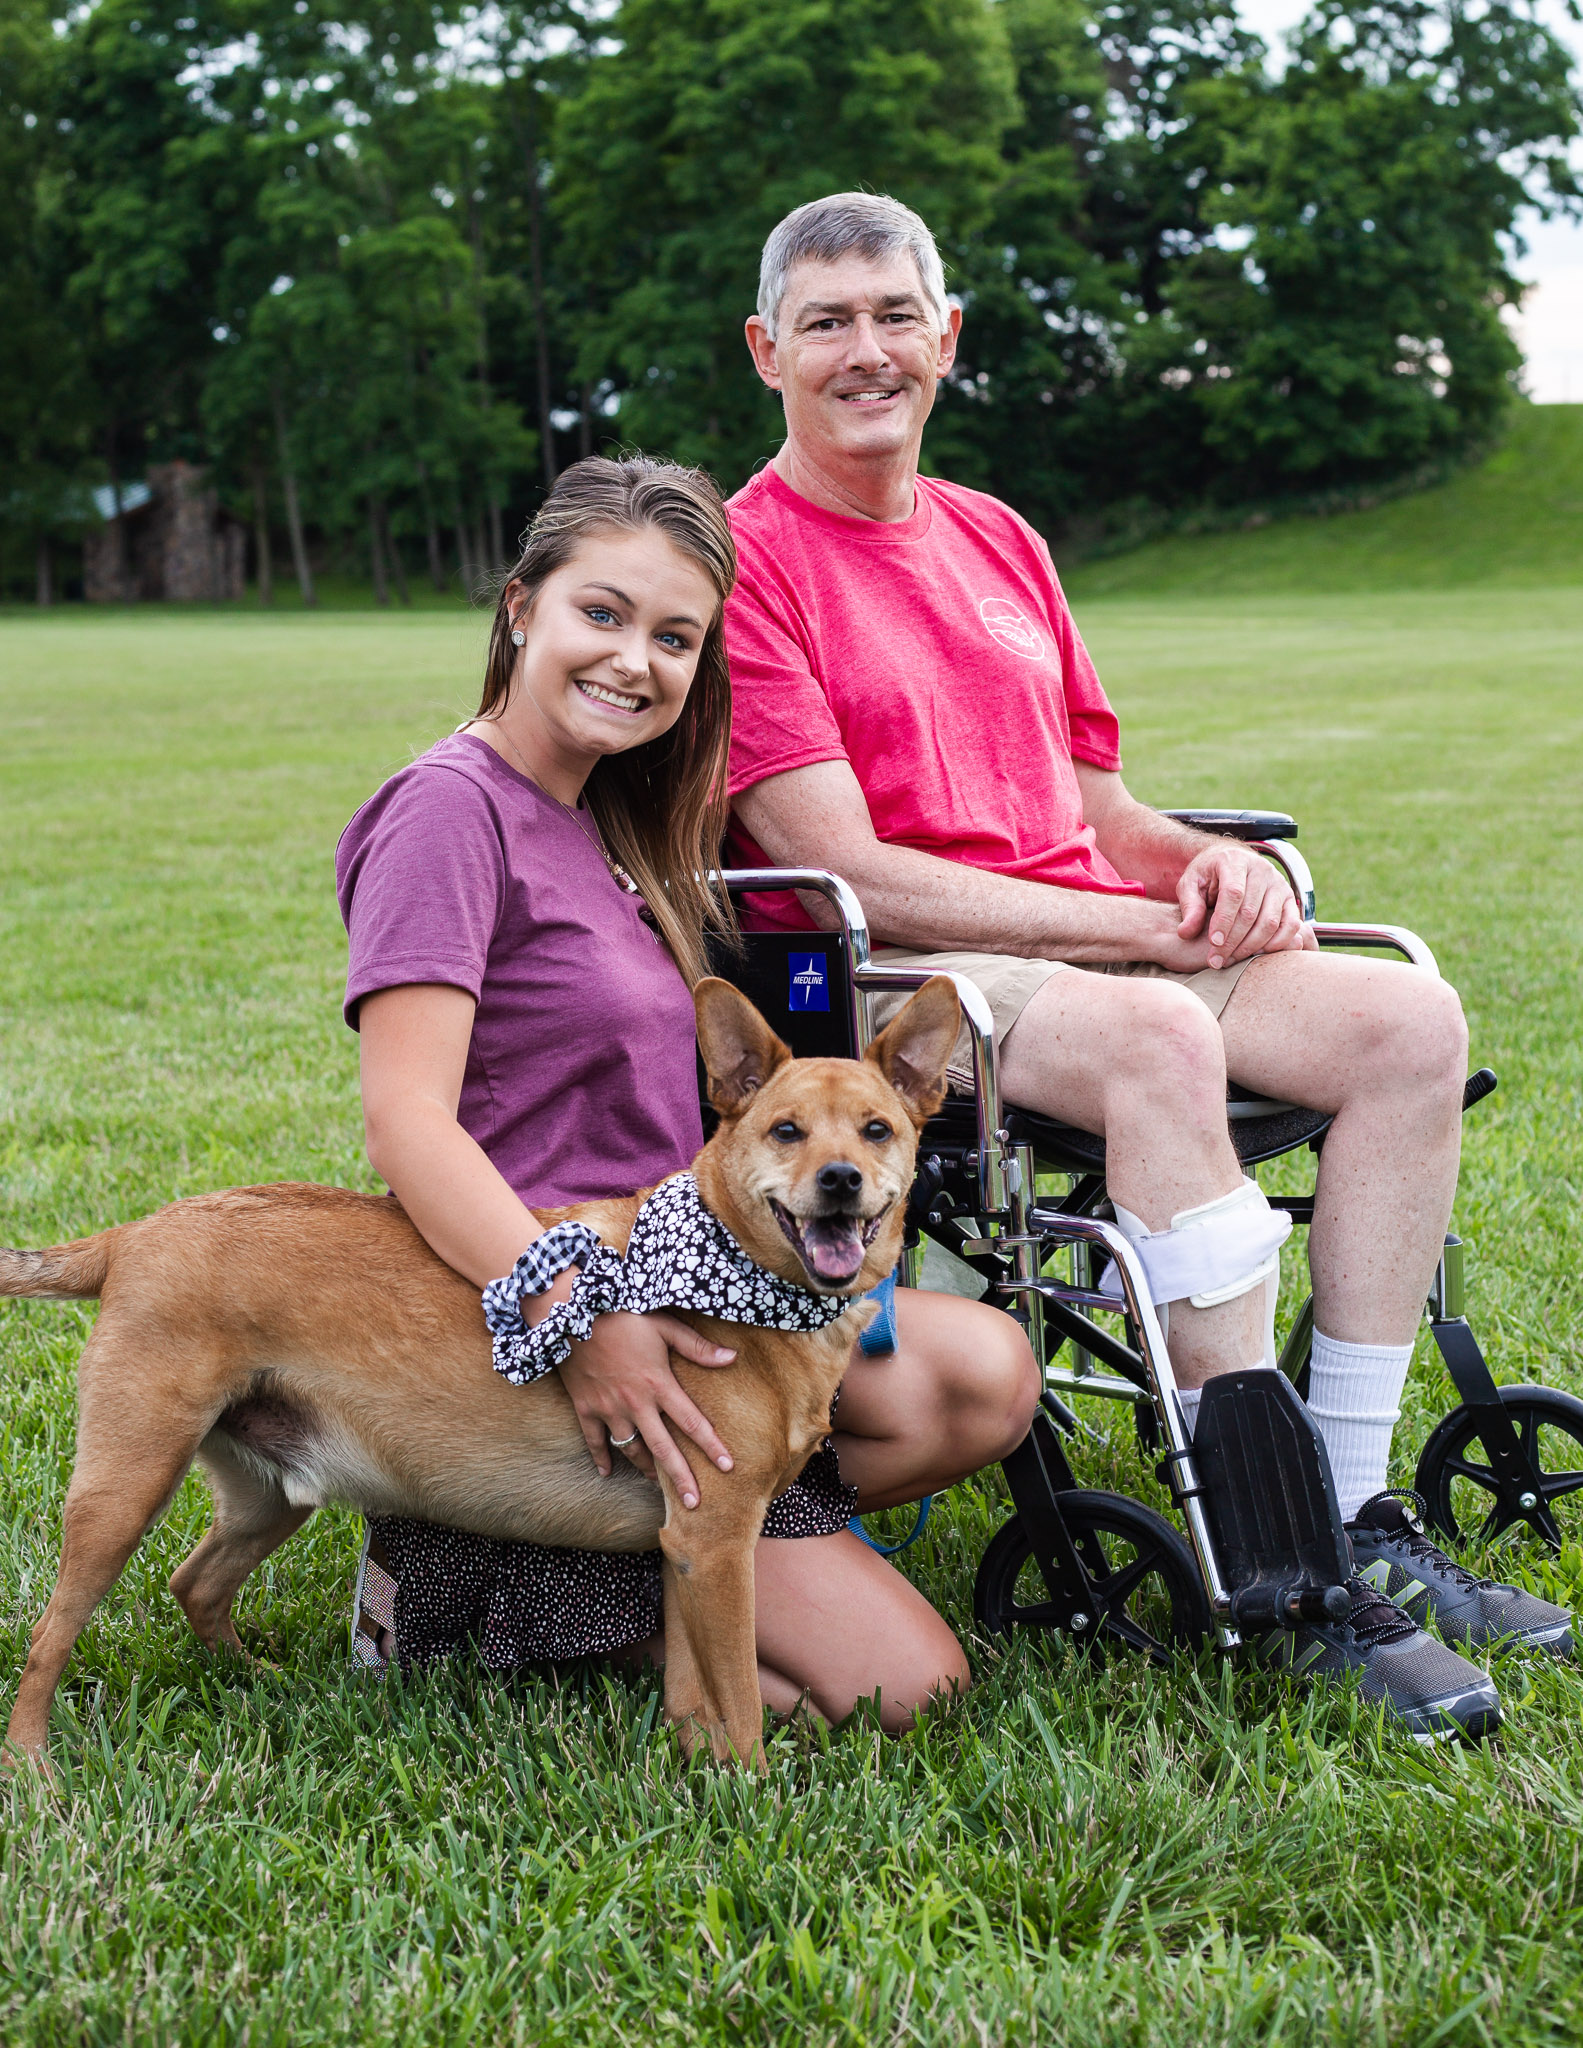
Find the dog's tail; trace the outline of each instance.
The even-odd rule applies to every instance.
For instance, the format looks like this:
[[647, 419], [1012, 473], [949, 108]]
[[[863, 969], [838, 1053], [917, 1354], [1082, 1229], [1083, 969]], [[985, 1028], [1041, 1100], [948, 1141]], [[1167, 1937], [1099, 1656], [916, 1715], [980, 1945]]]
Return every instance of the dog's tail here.
[[19, 1250], [0, 1247], [0, 1296], [61, 1300], [95, 1298], [102, 1293], [109, 1267], [111, 1245], [119, 1230], [113, 1228], [95, 1236], [44, 1250]]

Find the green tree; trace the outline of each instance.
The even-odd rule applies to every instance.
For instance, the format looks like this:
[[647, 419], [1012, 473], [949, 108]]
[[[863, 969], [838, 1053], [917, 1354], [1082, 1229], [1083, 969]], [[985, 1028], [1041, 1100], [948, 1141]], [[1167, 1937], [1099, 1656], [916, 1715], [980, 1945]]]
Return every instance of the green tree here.
[[503, 552], [502, 505], [535, 451], [513, 401], [495, 390], [490, 372], [488, 311], [492, 288], [479, 232], [474, 160], [488, 116], [466, 83], [425, 81], [416, 93], [381, 63], [370, 78], [337, 81], [312, 100], [296, 95], [254, 143], [268, 162], [247, 247], [234, 264], [230, 308], [203, 402], [208, 436], [235, 472], [274, 470], [305, 599], [312, 589], [302, 531], [310, 523], [345, 546], [360, 534], [376, 595], [385, 597], [389, 578], [406, 594], [402, 536], [421, 537], [433, 580], [443, 585], [441, 526], [458, 533], [458, 559], [468, 581]]
[[1502, 242], [1525, 199], [1564, 205], [1573, 191], [1564, 151], [1579, 115], [1563, 52], [1522, 0], [1493, 0], [1473, 18], [1455, 1], [1396, 0], [1357, 10], [1328, 0], [1310, 18], [1282, 77], [1268, 75], [1260, 47], [1227, 16], [1182, 0], [1104, 7], [1087, 28], [1048, 0], [1006, 0], [1024, 118], [1007, 136], [1007, 169], [989, 229], [963, 257], [971, 292], [961, 371], [948, 410], [964, 464], [1047, 525], [1131, 517], [1131, 508], [1299, 491], [1404, 471], [1472, 445], [1500, 419], [1517, 356], [1497, 317], [1513, 290]]
[[437, 494], [465, 506], [463, 560], [471, 568], [500, 553], [502, 506], [511, 478], [533, 459], [515, 407], [491, 387], [488, 324], [490, 293], [470, 162], [491, 110], [445, 63], [444, 9], [425, 0], [366, 0], [349, 8], [304, 0], [105, 0], [54, 39], [50, 116], [55, 233], [48, 253], [58, 297], [81, 340], [103, 469], [115, 479], [173, 453], [214, 462], [233, 500], [253, 503], [265, 567], [274, 501], [285, 514], [305, 596], [311, 596], [307, 528], [344, 547], [363, 535], [376, 589], [406, 584], [399, 537], [421, 530], [437, 568]]
[[55, 42], [45, 7], [22, 0], [0, 25], [0, 186], [9, 198], [0, 215], [0, 380], [0, 589], [31, 579], [39, 603], [49, 604], [58, 592], [57, 543], [72, 537], [87, 511], [87, 482], [92, 476], [93, 395], [77, 333], [60, 303], [49, 255], [59, 191], [52, 165], [48, 117]]
[[[950, 278], [964, 301], [965, 319], [957, 372], [930, 427], [931, 462], [960, 481], [1005, 494], [1050, 524], [1059, 524], [1079, 511], [1090, 488], [1089, 472], [1108, 436], [1096, 418], [1085, 449], [1084, 422], [1106, 406], [1117, 358], [1115, 339], [1143, 235], [1117, 219], [1125, 192], [1124, 166], [1153, 168], [1129, 131], [1122, 140], [1123, 168], [1112, 168], [1105, 154], [1118, 52], [1104, 50], [1085, 0], [1003, 0], [999, 10], [1015, 65], [1017, 110], [1003, 137], [1001, 173], [983, 224], [946, 247]], [[1162, 198], [1153, 191], [1132, 206], [1133, 216], [1159, 210]], [[1097, 226], [1096, 210], [1110, 215], [1108, 233]]]
[[1320, 0], [1279, 77], [1221, 0], [794, 0], [776, 10], [735, 0], [238, 0], [108, 0], [54, 20], [45, 0], [13, 0], [0, 27], [0, 174], [11, 202], [0, 222], [0, 577], [46, 590], [94, 484], [176, 454], [212, 464], [233, 507], [252, 509], [262, 585], [283, 522], [305, 598], [321, 563], [364, 562], [377, 591], [405, 590], [408, 558], [473, 582], [563, 461], [604, 439], [639, 443], [707, 464], [734, 486], [779, 443], [779, 409], [753, 377], [741, 336], [764, 234], [792, 205], [841, 186], [893, 191], [931, 220], [968, 313], [963, 351], [927, 444], [936, 467], [1011, 498], [1048, 527], [1119, 521], [1208, 497], [1280, 493], [1401, 472], [1472, 446], [1498, 423], [1516, 357], [1499, 319], [1521, 204], [1578, 205], [1564, 151], [1580, 120], [1564, 54], [1524, 0]]
[[1197, 108], [1205, 89], [1217, 86], [1228, 98], [1263, 87], [1262, 47], [1217, 0], [1113, 0], [1092, 10], [1078, 0], [1004, 0], [1024, 116], [1007, 137], [1005, 172], [988, 231], [961, 254], [970, 305], [956, 389], [947, 396], [960, 435], [965, 400], [979, 476], [1047, 527], [1081, 526], [1121, 500], [1166, 501], [1202, 487], [1204, 432], [1192, 414], [1152, 405], [1153, 389], [1132, 367], [1164, 311], [1179, 264], [1214, 239], [1216, 216], [1211, 199], [1220, 138]]
[[557, 172], [561, 111], [580, 89], [605, 28], [607, 10], [595, 0], [502, 0], [470, 18], [470, 33], [479, 53], [475, 72], [491, 84], [477, 100], [486, 117], [474, 155], [473, 217], [480, 225], [478, 241], [490, 281], [491, 368], [498, 387], [509, 392], [537, 427], [542, 484], [552, 484], [563, 458], [592, 451], [594, 388], [577, 377], [574, 322], [586, 296], [581, 281], [567, 270], [567, 240], [549, 198]]
[[256, 179], [245, 141], [255, 116], [247, 66], [210, 80], [202, 76], [203, 59], [215, 48], [244, 35], [240, 4], [186, 7], [185, 0], [105, 0], [71, 23], [59, 46], [53, 112], [57, 135], [56, 170], [61, 188], [55, 261], [65, 304], [82, 337], [98, 402], [100, 443], [111, 480], [139, 471], [148, 455], [203, 456], [195, 416], [205, 368], [214, 346], [216, 286], [235, 224], [246, 220], [256, 202]]
[[1519, 294], [1507, 257], [1518, 211], [1530, 197], [1552, 205], [1577, 195], [1564, 150], [1580, 114], [1563, 49], [1520, 0], [1491, 0], [1473, 17], [1459, 5], [1397, 0], [1344, 12], [1336, 0], [1325, 0], [1310, 18], [1281, 81], [1233, 109], [1207, 108], [1222, 137], [1220, 219], [1248, 241], [1244, 252], [1206, 251], [1170, 289], [1170, 320], [1160, 337], [1165, 373], [1199, 413], [1221, 493], [1235, 495], [1397, 473], [1485, 438], [1500, 420], [1520, 358], [1498, 315]]
[[627, 0], [607, 26], [619, 48], [591, 64], [585, 89], [563, 110], [554, 205], [586, 294], [579, 361], [581, 379], [607, 389], [610, 434], [705, 465], [734, 487], [779, 443], [778, 410], [752, 374], [742, 335], [765, 234], [789, 208], [835, 188], [881, 188], [915, 205], [950, 239], [983, 220], [1000, 173], [999, 140], [1015, 109], [1011, 64], [1001, 17], [982, 0], [882, 0], [861, 9], [836, 0], [794, 0], [772, 9], [752, 0]]

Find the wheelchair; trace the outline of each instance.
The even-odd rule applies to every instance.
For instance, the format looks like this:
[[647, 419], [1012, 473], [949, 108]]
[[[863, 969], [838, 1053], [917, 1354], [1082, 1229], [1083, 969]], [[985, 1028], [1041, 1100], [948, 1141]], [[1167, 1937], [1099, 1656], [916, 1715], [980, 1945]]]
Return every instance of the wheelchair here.
[[[929, 1240], [979, 1275], [986, 1300], [1023, 1324], [1045, 1383], [1029, 1435], [1002, 1465], [1014, 1512], [989, 1542], [977, 1569], [974, 1615], [987, 1636], [1051, 1630], [1096, 1654], [1126, 1649], [1159, 1664], [1211, 1637], [1228, 1653], [1254, 1634], [1344, 1612], [1351, 1563], [1318, 1433], [1302, 1406], [1313, 1329], [1311, 1296], [1287, 1333], [1278, 1366], [1212, 1380], [1193, 1437], [1185, 1427], [1163, 1334], [1140, 1257], [1106, 1201], [1104, 1139], [1003, 1101], [990, 1007], [970, 979], [953, 975], [973, 1046], [973, 1093], [951, 1096], [921, 1133], [899, 1282], [918, 1286]], [[1464, 1313], [1462, 1241], [1448, 1233], [1426, 1308], [1432, 1333], [1459, 1400], [1426, 1440], [1414, 1483], [1438, 1537], [1454, 1544], [1529, 1533], [1553, 1553], [1562, 1548], [1565, 1499], [1583, 1493], [1583, 1401], [1546, 1386], [1497, 1386]], [[744, 934], [742, 953], [721, 953], [715, 969], [742, 989], [797, 1056], [860, 1056], [874, 1035], [874, 999], [919, 988], [930, 972], [873, 961], [863, 907], [841, 877], [821, 869], [728, 869], [715, 880], [729, 894], [795, 890], [821, 895], [835, 916], [833, 930]], [[1314, 923], [1314, 889], [1291, 816], [1275, 812], [1193, 809], [1165, 813], [1197, 829], [1249, 842], [1282, 870], [1321, 947], [1384, 952], [1438, 973], [1428, 945], [1393, 924]], [[1141, 1450], [1168, 1494], [1176, 1519], [1124, 1494], [1080, 1487], [1067, 1454], [1079, 1398], [1128, 1406]], [[1324, 1141], [1330, 1117], [1230, 1088], [1228, 1128], [1245, 1171]], [[1312, 1222], [1313, 1193], [1268, 1197], [1300, 1227]], [[1464, 1113], [1497, 1087], [1487, 1067], [1466, 1083]], [[1098, 1287], [1107, 1264], [1121, 1293]]]

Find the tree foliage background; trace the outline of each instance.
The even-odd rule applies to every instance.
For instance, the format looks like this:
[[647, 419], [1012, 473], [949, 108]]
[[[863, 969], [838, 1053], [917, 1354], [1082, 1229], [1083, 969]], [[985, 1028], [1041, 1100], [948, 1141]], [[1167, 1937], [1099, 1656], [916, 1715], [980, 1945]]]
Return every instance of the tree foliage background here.
[[1475, 447], [1498, 423], [1518, 359], [1501, 323], [1518, 208], [1578, 205], [1565, 156], [1581, 112], [1566, 53], [1523, 0], [1317, 0], [1283, 66], [1211, 0], [568, 0], [100, 0], [56, 17], [46, 0], [6, 0], [0, 57], [0, 582], [10, 596], [68, 585], [93, 498], [176, 456], [209, 466], [230, 508], [251, 522], [263, 577], [284, 545], [305, 596], [325, 569], [370, 574], [380, 596], [497, 565], [556, 469], [597, 446], [636, 445], [703, 463], [733, 488], [779, 445], [778, 404], [755, 383], [741, 338], [764, 233], [793, 204], [842, 186], [893, 191], [932, 221], [967, 313], [963, 355], [928, 442], [932, 465], [1008, 498], [1051, 532], [1117, 527], [1159, 508], [1300, 494], [1399, 476]]

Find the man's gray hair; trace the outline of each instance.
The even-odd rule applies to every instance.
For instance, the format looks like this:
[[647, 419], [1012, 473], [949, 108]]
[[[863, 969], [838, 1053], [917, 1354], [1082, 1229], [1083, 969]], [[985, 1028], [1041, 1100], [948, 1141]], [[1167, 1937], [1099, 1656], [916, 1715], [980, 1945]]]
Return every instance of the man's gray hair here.
[[757, 308], [772, 341], [777, 338], [779, 311], [791, 271], [801, 261], [833, 262], [853, 253], [878, 261], [905, 251], [912, 256], [942, 334], [950, 322], [942, 262], [931, 231], [919, 214], [889, 196], [849, 190], [809, 202], [785, 216], [768, 237], [762, 253]]

